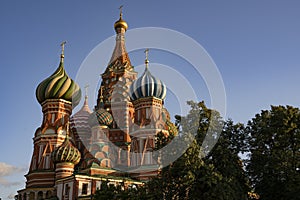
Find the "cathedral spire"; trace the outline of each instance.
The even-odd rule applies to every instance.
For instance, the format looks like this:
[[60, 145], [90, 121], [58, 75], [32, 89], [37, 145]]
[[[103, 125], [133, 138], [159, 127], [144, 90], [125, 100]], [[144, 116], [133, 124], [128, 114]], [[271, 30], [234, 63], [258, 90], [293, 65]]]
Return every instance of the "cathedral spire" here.
[[117, 35], [116, 36], [116, 44], [111, 58], [108, 66], [109, 68], [113, 68], [117, 67], [120, 69], [126, 69], [131, 70], [131, 63], [127, 52], [125, 46], [125, 33], [128, 27], [127, 23], [123, 19], [123, 14], [122, 10], [123, 6], [120, 6], [120, 16], [119, 20], [115, 22], [114, 27]]
[[81, 109], [81, 110], [86, 111], [90, 113], [91, 112], [88, 104], [88, 89], [89, 85], [88, 84], [84, 86], [85, 90], [85, 98], [84, 103]]

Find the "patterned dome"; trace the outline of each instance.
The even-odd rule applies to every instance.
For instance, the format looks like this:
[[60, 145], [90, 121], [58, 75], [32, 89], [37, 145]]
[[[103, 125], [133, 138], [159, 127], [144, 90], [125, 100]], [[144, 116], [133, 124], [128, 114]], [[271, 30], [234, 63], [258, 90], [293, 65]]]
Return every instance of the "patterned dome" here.
[[89, 97], [85, 96], [85, 100], [83, 105], [81, 109], [75, 114], [70, 118], [70, 125], [72, 130], [75, 129], [76, 129], [77, 133], [82, 134], [84, 134], [90, 130], [90, 125], [89, 127], [88, 120], [91, 113], [92, 113], [88, 105], [88, 98]]
[[113, 122], [113, 118], [111, 114], [109, 112], [102, 108], [99, 109], [91, 114], [89, 118], [89, 124], [91, 127], [99, 125], [104, 125], [109, 126]]
[[170, 134], [174, 136], [178, 135], [178, 130], [175, 124], [173, 123], [169, 120], [167, 120], [166, 123], [168, 130], [169, 134]]
[[67, 74], [64, 68], [64, 64], [62, 59], [59, 66], [55, 72], [49, 77], [43, 81], [39, 84], [36, 90], [36, 95], [37, 99], [40, 104], [44, 102], [45, 100], [50, 99], [64, 99], [64, 100], [72, 102], [74, 108], [80, 101], [81, 95], [81, 91], [79, 85], [72, 80]]
[[62, 145], [57, 148], [52, 152], [51, 156], [54, 163], [59, 163], [66, 162], [73, 163], [74, 165], [78, 164], [81, 158], [81, 155], [79, 150], [73, 145], [68, 136], [66, 136], [66, 138]]
[[148, 69], [148, 67], [146, 67], [144, 72], [143, 75], [133, 82], [130, 88], [131, 99], [134, 101], [140, 98], [151, 97], [155, 97], [163, 100], [166, 96], [166, 92], [167, 90], [165, 84], [160, 80], [156, 78], [152, 75]]

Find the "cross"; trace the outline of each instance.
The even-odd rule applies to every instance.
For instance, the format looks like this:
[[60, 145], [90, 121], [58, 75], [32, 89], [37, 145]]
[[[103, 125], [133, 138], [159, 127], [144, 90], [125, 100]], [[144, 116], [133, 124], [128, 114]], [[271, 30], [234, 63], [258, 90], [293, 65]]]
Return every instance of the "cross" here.
[[120, 12], [120, 19], [122, 16], [122, 10], [123, 6], [122, 4], [119, 8]]
[[149, 50], [147, 47], [147, 50], [146, 48], [144, 52], [146, 56], [146, 60], [148, 60], [148, 56]]
[[145, 58], [146, 56], [145, 61], [146, 69], [148, 69], [148, 64], [149, 62], [148, 57], [149, 49], [147, 49], [149, 48], [145, 49], [144, 54], [145, 52]]
[[88, 90], [89, 86], [87, 83], [84, 88], [85, 88], [85, 95], [88, 96], [87, 93], [88, 95]]
[[67, 41], [63, 41], [60, 46], [62, 47], [62, 54], [61, 52], [62, 56], [64, 53], [64, 49], [66, 42]]

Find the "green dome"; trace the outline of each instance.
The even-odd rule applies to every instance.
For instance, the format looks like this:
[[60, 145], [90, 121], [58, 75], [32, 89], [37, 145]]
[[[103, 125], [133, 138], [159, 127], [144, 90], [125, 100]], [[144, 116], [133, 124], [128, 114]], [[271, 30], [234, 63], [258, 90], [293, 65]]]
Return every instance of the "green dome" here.
[[68, 136], [66, 136], [66, 138], [62, 145], [57, 148], [52, 152], [51, 157], [53, 162], [56, 163], [61, 163], [66, 162], [73, 163], [74, 165], [78, 164], [81, 158], [81, 155], [79, 150], [73, 145]]
[[169, 134], [171, 134], [175, 136], [178, 135], [178, 130], [175, 124], [170, 121], [171, 120], [166, 120], [166, 126], [167, 124]]
[[112, 124], [113, 120], [113, 118], [111, 114], [109, 112], [102, 108], [99, 109], [91, 114], [89, 118], [89, 124], [91, 127], [99, 125], [104, 125], [108, 126]]
[[39, 84], [36, 90], [36, 97], [39, 103], [42, 104], [45, 100], [50, 99], [63, 99], [67, 101], [72, 102], [74, 108], [80, 102], [81, 96], [81, 91], [79, 85], [68, 76], [64, 68], [64, 64], [62, 60], [59, 66], [55, 72], [49, 77], [43, 81]]

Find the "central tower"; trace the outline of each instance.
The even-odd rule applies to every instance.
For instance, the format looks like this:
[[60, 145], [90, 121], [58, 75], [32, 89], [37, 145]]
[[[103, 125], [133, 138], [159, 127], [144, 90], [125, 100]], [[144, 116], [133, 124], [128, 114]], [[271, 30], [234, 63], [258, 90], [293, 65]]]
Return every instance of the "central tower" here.
[[95, 106], [95, 110], [104, 109], [111, 113], [114, 119], [109, 132], [109, 140], [120, 148], [117, 153], [118, 157], [114, 164], [121, 165], [130, 166], [130, 143], [131, 141], [129, 133], [129, 129], [134, 113], [134, 109], [129, 97], [129, 87], [136, 78], [138, 72], [135, 72], [125, 47], [125, 33], [128, 27], [127, 23], [123, 19], [121, 7], [120, 8], [120, 18], [114, 23], [114, 27], [116, 34], [116, 43], [110, 60], [105, 72], [101, 75], [102, 79], [101, 85], [98, 92], [97, 105]]

